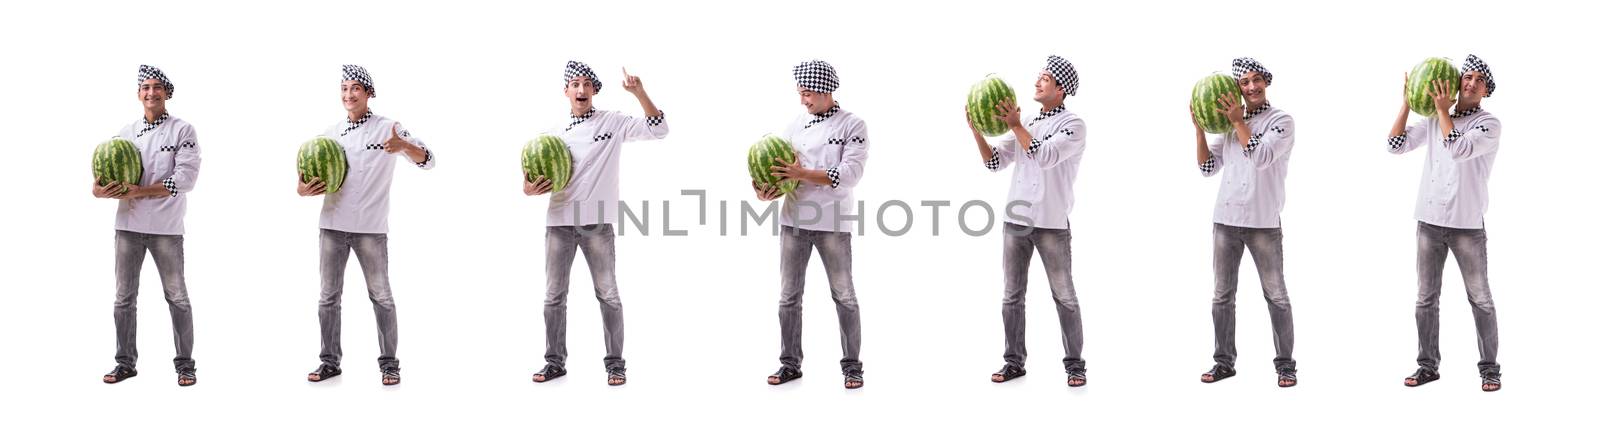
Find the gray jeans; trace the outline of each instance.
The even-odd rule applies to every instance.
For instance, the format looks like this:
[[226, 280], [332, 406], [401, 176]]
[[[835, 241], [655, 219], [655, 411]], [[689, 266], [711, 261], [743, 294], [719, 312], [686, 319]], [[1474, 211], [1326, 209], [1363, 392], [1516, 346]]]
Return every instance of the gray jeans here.
[[1212, 310], [1215, 334], [1215, 363], [1232, 367], [1236, 358], [1235, 333], [1235, 299], [1238, 281], [1238, 272], [1244, 251], [1248, 249], [1257, 268], [1272, 323], [1276, 353], [1274, 364], [1277, 370], [1296, 370], [1296, 363], [1292, 356], [1294, 341], [1292, 311], [1283, 274], [1283, 237], [1281, 228], [1247, 228], [1214, 224], [1214, 263], [1215, 287]]
[[1440, 358], [1439, 344], [1440, 316], [1439, 302], [1443, 273], [1447, 252], [1453, 252], [1460, 268], [1476, 326], [1480, 356], [1479, 369], [1482, 374], [1499, 374], [1500, 366], [1496, 361], [1498, 346], [1497, 317], [1487, 278], [1487, 237], [1484, 229], [1459, 229], [1436, 226], [1418, 221], [1417, 249], [1418, 297], [1415, 310], [1419, 344], [1418, 365], [1437, 371]]
[[784, 226], [780, 235], [780, 267], [781, 285], [779, 305], [779, 318], [781, 339], [780, 360], [783, 366], [799, 369], [803, 358], [801, 346], [802, 304], [806, 271], [814, 247], [820, 254], [827, 275], [840, 324], [840, 332], [843, 357], [840, 362], [843, 371], [861, 373], [863, 365], [859, 358], [861, 342], [860, 315], [852, 279], [852, 261], [851, 234], [847, 232], [816, 231]]
[[596, 297], [599, 301], [605, 336], [606, 355], [603, 362], [608, 371], [626, 367], [622, 355], [624, 336], [623, 310], [615, 274], [616, 258], [614, 228], [609, 224], [583, 226], [548, 226], [546, 238], [546, 258], [547, 292], [543, 310], [547, 348], [544, 360], [549, 364], [564, 366], [567, 355], [566, 341], [567, 321], [567, 300], [571, 270], [577, 251], [581, 249], [590, 271]]
[[395, 357], [398, 337], [395, 303], [391, 293], [388, 271], [387, 234], [364, 234], [321, 229], [320, 248], [321, 291], [318, 312], [321, 331], [321, 349], [320, 358], [323, 364], [338, 367], [342, 356], [340, 339], [342, 326], [341, 301], [344, 288], [344, 276], [350, 253], [354, 252], [364, 274], [369, 298], [372, 302], [379, 334], [380, 355], [378, 361], [380, 369], [398, 369], [399, 360]]
[[1086, 363], [1082, 358], [1083, 336], [1081, 315], [1071, 273], [1071, 229], [1053, 229], [1028, 227], [1006, 222], [1003, 240], [1003, 259], [1004, 293], [1002, 303], [1002, 316], [1005, 332], [1005, 351], [1003, 357], [1007, 365], [1022, 367], [1026, 361], [1025, 332], [1026, 319], [1025, 306], [1029, 269], [1034, 251], [1038, 251], [1045, 267], [1061, 329], [1062, 342], [1066, 354], [1063, 360], [1066, 369], [1084, 369]]
[[155, 262], [171, 317], [176, 356], [173, 360], [177, 371], [193, 369], [195, 364], [191, 357], [193, 344], [193, 320], [184, 277], [183, 235], [158, 235], [119, 230], [115, 233], [115, 267], [116, 289], [113, 312], [116, 334], [116, 349], [115, 360], [119, 366], [134, 368], [137, 360], [136, 337], [137, 301], [141, 271], [147, 250]]

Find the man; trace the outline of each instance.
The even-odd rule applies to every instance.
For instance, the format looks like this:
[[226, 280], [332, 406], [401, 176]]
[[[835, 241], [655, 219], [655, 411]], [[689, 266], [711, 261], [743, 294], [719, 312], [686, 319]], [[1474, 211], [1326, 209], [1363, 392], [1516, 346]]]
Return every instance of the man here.
[[140, 182], [109, 182], [103, 186], [93, 182], [92, 194], [99, 198], [119, 199], [115, 225], [115, 263], [116, 293], [113, 310], [116, 333], [116, 367], [102, 378], [105, 383], [118, 383], [136, 375], [136, 302], [142, 266], [147, 250], [155, 262], [172, 322], [176, 353], [174, 361], [180, 387], [197, 384], [195, 363], [191, 356], [193, 347], [193, 318], [185, 284], [183, 236], [187, 193], [195, 186], [201, 161], [196, 132], [190, 124], [168, 114], [165, 103], [172, 97], [174, 86], [161, 69], [146, 65], [139, 65], [137, 95], [143, 106], [143, 118], [122, 128], [117, 137], [131, 141], [139, 149], [143, 171]]
[[1294, 340], [1292, 313], [1284, 278], [1280, 214], [1284, 204], [1288, 161], [1294, 144], [1294, 123], [1290, 114], [1271, 106], [1266, 97], [1266, 90], [1273, 81], [1273, 74], [1258, 61], [1247, 57], [1232, 60], [1232, 74], [1243, 92], [1244, 106], [1225, 97], [1215, 107], [1227, 117], [1232, 128], [1208, 144], [1205, 132], [1195, 123], [1197, 158], [1202, 175], [1209, 177], [1221, 171], [1223, 175], [1214, 212], [1213, 241], [1213, 263], [1215, 286], [1212, 308], [1215, 336], [1214, 367], [1200, 377], [1203, 383], [1213, 383], [1235, 375], [1235, 300], [1240, 262], [1246, 248], [1250, 252], [1258, 272], [1272, 323], [1276, 353], [1274, 360], [1279, 388], [1297, 385], [1297, 367], [1292, 355]]
[[1461, 271], [1476, 325], [1480, 358], [1478, 365], [1482, 391], [1491, 392], [1501, 389], [1501, 369], [1496, 360], [1498, 345], [1497, 317], [1487, 278], [1487, 240], [1483, 218], [1487, 208], [1488, 180], [1498, 148], [1501, 131], [1501, 121], [1482, 108], [1481, 100], [1494, 94], [1496, 85], [1490, 67], [1476, 55], [1468, 55], [1460, 70], [1461, 79], [1459, 94], [1452, 100], [1446, 82], [1435, 82], [1428, 92], [1437, 112], [1407, 127], [1409, 108], [1404, 102], [1389, 135], [1388, 151], [1399, 155], [1426, 145], [1427, 153], [1416, 206], [1418, 296], [1415, 313], [1418, 336], [1418, 370], [1403, 382], [1410, 388], [1439, 380], [1439, 300], [1446, 254], [1453, 253]]
[[[341, 375], [341, 305], [345, 271], [350, 253], [354, 252], [363, 272], [378, 324], [380, 352], [378, 362], [384, 386], [400, 384], [399, 363], [395, 355], [398, 337], [396, 313], [388, 275], [387, 226], [390, 190], [396, 161], [400, 156], [422, 169], [433, 169], [436, 157], [420, 139], [413, 136], [397, 121], [371, 113], [367, 102], [377, 94], [371, 76], [362, 66], [344, 65], [341, 97], [348, 118], [327, 128], [323, 136], [336, 139], [344, 150], [349, 167], [345, 180], [338, 192], [325, 196], [320, 221], [320, 259], [321, 293], [318, 312], [321, 331], [321, 365], [306, 378], [313, 383]], [[301, 179], [296, 191], [303, 196], [323, 195], [326, 189], [324, 181]]]
[[1080, 81], [1071, 62], [1052, 54], [1036, 78], [1034, 100], [1041, 105], [1040, 112], [1025, 125], [1021, 119], [1020, 109], [1010, 100], [997, 105], [998, 114], [1012, 132], [1000, 137], [997, 145], [990, 145], [969, 119], [968, 123], [986, 169], [997, 172], [1016, 163], [1009, 192], [1003, 246], [1003, 283], [1002, 317], [1005, 335], [1004, 366], [990, 378], [999, 384], [1025, 375], [1025, 301], [1029, 268], [1034, 250], [1038, 251], [1045, 265], [1060, 325], [1065, 354], [1064, 362], [1070, 388], [1086, 385], [1086, 364], [1082, 357], [1082, 320], [1071, 274], [1071, 231], [1068, 217], [1074, 202], [1072, 188], [1086, 144], [1086, 129], [1083, 120], [1064, 108], [1064, 97], [1076, 94]]
[[[566, 305], [571, 269], [577, 251], [581, 249], [590, 270], [604, 325], [606, 352], [604, 359], [608, 385], [617, 386], [626, 383], [625, 361], [622, 356], [624, 331], [623, 314], [615, 273], [616, 259], [614, 226], [619, 208], [619, 173], [622, 142], [664, 138], [669, 131], [662, 112], [655, 106], [643, 88], [641, 80], [623, 70], [623, 90], [633, 94], [646, 114], [645, 118], [632, 117], [616, 112], [595, 110], [591, 100], [603, 86], [589, 65], [569, 60], [564, 73], [564, 91], [570, 106], [570, 123], [563, 129], [548, 132], [560, 137], [569, 147], [573, 163], [571, 180], [564, 189], [552, 196], [547, 215], [546, 250], [547, 293], [544, 308], [547, 350], [545, 355], [546, 365], [532, 377], [534, 382], [544, 382], [566, 375]], [[543, 176], [523, 183], [524, 194], [532, 196], [550, 193], [553, 184]]]
[[[860, 359], [860, 315], [853, 284], [851, 237], [849, 219], [859, 220], [852, 192], [863, 175], [869, 143], [865, 122], [852, 113], [840, 109], [832, 96], [840, 82], [835, 70], [827, 61], [811, 60], [792, 67], [799, 97], [806, 111], [795, 119], [782, 135], [796, 150], [796, 162], [772, 165], [772, 175], [781, 179], [797, 181], [796, 189], [786, 197], [781, 212], [779, 317], [781, 341], [780, 369], [766, 379], [770, 385], [779, 385], [801, 377], [801, 307], [806, 269], [814, 248], [819, 252], [827, 274], [839, 321], [843, 356], [841, 363], [845, 389], [856, 389], [864, 386], [863, 365]], [[776, 185], [754, 185], [759, 200], [768, 202], [782, 195]]]

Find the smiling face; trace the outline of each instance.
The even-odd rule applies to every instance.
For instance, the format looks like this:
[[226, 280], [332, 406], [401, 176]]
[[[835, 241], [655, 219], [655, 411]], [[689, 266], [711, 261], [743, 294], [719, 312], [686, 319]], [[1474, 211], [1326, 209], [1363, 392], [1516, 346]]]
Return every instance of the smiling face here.
[[1035, 93], [1033, 99], [1038, 102], [1043, 103], [1059, 102], [1065, 98], [1065, 89], [1060, 85], [1048, 71], [1041, 71], [1035, 83]]
[[1461, 75], [1461, 89], [1458, 95], [1458, 105], [1476, 105], [1480, 102], [1482, 98], [1487, 96], [1487, 80], [1481, 72], [1475, 71], [1469, 71]]
[[1260, 72], [1250, 71], [1237, 80], [1246, 102], [1247, 108], [1254, 108], [1266, 103], [1266, 92], [1267, 84], [1264, 77]]
[[831, 93], [824, 93], [812, 91], [803, 87], [797, 86], [797, 90], [800, 99], [800, 103], [806, 108], [807, 112], [814, 115], [821, 114], [832, 108], [834, 104]]
[[165, 111], [165, 102], [169, 96], [166, 86], [156, 79], [147, 79], [139, 84], [137, 93], [143, 107], [149, 111]]
[[367, 110], [367, 105], [370, 95], [365, 86], [354, 80], [344, 80], [341, 86], [341, 98], [344, 108], [349, 112], [359, 112]]
[[564, 86], [564, 91], [565, 95], [569, 100], [573, 112], [583, 112], [592, 108], [592, 98], [597, 92], [592, 80], [587, 77], [577, 77], [567, 82]]

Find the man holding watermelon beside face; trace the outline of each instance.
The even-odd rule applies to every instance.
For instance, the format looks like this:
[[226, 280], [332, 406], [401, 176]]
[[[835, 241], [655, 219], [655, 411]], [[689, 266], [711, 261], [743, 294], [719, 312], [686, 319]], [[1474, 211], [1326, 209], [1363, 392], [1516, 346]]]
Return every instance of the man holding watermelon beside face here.
[[[368, 101], [376, 95], [371, 75], [361, 66], [344, 65], [341, 98], [348, 118], [327, 128], [323, 136], [337, 140], [343, 149], [348, 166], [345, 179], [336, 192], [326, 194], [320, 218], [320, 259], [321, 292], [318, 312], [321, 331], [321, 365], [306, 377], [310, 382], [319, 382], [341, 374], [341, 301], [348, 258], [353, 250], [362, 268], [379, 327], [380, 356], [378, 360], [384, 386], [400, 384], [399, 363], [395, 355], [398, 337], [396, 312], [388, 275], [387, 224], [390, 191], [396, 161], [402, 157], [423, 170], [434, 168], [436, 160], [431, 150], [396, 121], [371, 113]], [[319, 179], [301, 176], [296, 192], [303, 196], [325, 195], [326, 184]]]
[[191, 356], [193, 344], [193, 318], [185, 284], [183, 237], [187, 193], [195, 186], [201, 161], [196, 134], [191, 124], [168, 114], [165, 103], [173, 95], [174, 85], [159, 68], [141, 64], [138, 73], [138, 98], [143, 106], [144, 118], [122, 128], [117, 137], [131, 142], [138, 150], [142, 173], [138, 182], [107, 182], [101, 186], [98, 176], [92, 186], [92, 194], [98, 198], [113, 198], [119, 200], [115, 226], [115, 262], [116, 292], [113, 311], [116, 334], [116, 368], [102, 377], [105, 383], [116, 383], [136, 375], [136, 312], [141, 268], [147, 251], [155, 261], [171, 316], [176, 352], [174, 362], [180, 387], [197, 383], [195, 363]]
[[[1074, 202], [1072, 188], [1086, 144], [1085, 121], [1064, 108], [1065, 97], [1076, 94], [1080, 82], [1072, 64], [1059, 56], [1050, 55], [1036, 80], [1033, 99], [1041, 105], [1040, 112], [1024, 124], [1014, 99], [1004, 99], [992, 106], [993, 111], [971, 111], [986, 106], [968, 104], [968, 122], [985, 168], [997, 172], [1015, 163], [1008, 201], [1003, 246], [1004, 287], [1002, 313], [1005, 336], [1004, 366], [990, 377], [994, 383], [1005, 382], [1025, 375], [1025, 299], [1029, 265], [1034, 251], [1038, 251], [1044, 263], [1058, 316], [1065, 353], [1064, 362], [1069, 387], [1086, 385], [1086, 364], [1082, 356], [1082, 319], [1071, 274], [1071, 231], [1068, 217]], [[975, 114], [992, 114], [1011, 131], [999, 138], [993, 146], [984, 139], [985, 132], [972, 121]]]
[[[665, 138], [669, 132], [663, 114], [649, 98], [639, 78], [623, 71], [623, 89], [635, 97], [646, 114], [643, 118], [628, 116], [618, 112], [595, 110], [592, 99], [603, 86], [596, 73], [585, 63], [569, 60], [564, 71], [564, 91], [570, 105], [570, 122], [562, 129], [551, 130], [549, 134], [558, 135], [570, 150], [571, 175], [564, 188], [559, 188], [551, 198], [547, 215], [546, 256], [547, 291], [544, 307], [544, 315], [547, 349], [545, 355], [546, 365], [531, 378], [538, 383], [565, 376], [566, 344], [566, 307], [571, 267], [580, 248], [589, 267], [601, 311], [605, 335], [606, 354], [604, 358], [608, 385], [615, 386], [626, 384], [625, 361], [622, 356], [624, 332], [622, 308], [616, 278], [615, 225], [620, 207], [619, 177], [621, 149], [624, 142]], [[556, 189], [551, 179], [540, 175], [531, 181], [523, 180], [525, 195], [543, 195]]]
[[[855, 389], [864, 386], [863, 365], [859, 358], [861, 341], [859, 309], [853, 284], [850, 219], [860, 221], [852, 191], [863, 175], [869, 141], [865, 122], [853, 113], [841, 109], [831, 95], [839, 86], [839, 78], [830, 63], [813, 59], [792, 67], [799, 97], [806, 111], [795, 119], [782, 135], [796, 150], [793, 163], [778, 157], [776, 165], [770, 167], [772, 177], [798, 182], [793, 192], [787, 194], [780, 216], [780, 284], [779, 318], [781, 343], [780, 368], [766, 379], [770, 385], [779, 385], [801, 377], [801, 307], [806, 269], [814, 248], [820, 253], [828, 278], [839, 321], [843, 356], [841, 363], [845, 389]], [[762, 202], [784, 196], [779, 185], [753, 184], [757, 197]]]
[[[1203, 176], [1223, 175], [1214, 211], [1213, 240], [1214, 297], [1212, 303], [1215, 345], [1213, 368], [1200, 376], [1203, 383], [1213, 383], [1236, 375], [1235, 308], [1239, 265], [1247, 248], [1257, 268], [1272, 323], [1276, 353], [1274, 360], [1278, 387], [1291, 387], [1297, 385], [1297, 367], [1292, 355], [1294, 340], [1292, 313], [1283, 273], [1283, 252], [1280, 213], [1284, 205], [1288, 162], [1294, 142], [1294, 122], [1289, 114], [1270, 105], [1264, 93], [1273, 81], [1273, 74], [1259, 62], [1251, 58], [1238, 58], [1232, 61], [1232, 74], [1242, 95], [1229, 90], [1212, 105], [1206, 105], [1199, 96], [1190, 107], [1196, 133], [1197, 161]], [[1222, 133], [1208, 143], [1204, 123], [1196, 115], [1210, 108], [1227, 118]]]
[[[1481, 100], [1492, 95], [1496, 86], [1491, 70], [1480, 58], [1469, 54], [1456, 77], [1445, 60], [1433, 68], [1426, 62], [1407, 76], [1406, 98], [1389, 134], [1388, 151], [1399, 155], [1426, 146], [1427, 154], [1416, 204], [1418, 295], [1415, 312], [1419, 343], [1418, 370], [1403, 382], [1409, 388], [1439, 380], [1439, 300], [1446, 254], [1453, 252], [1461, 271], [1477, 329], [1481, 391], [1490, 392], [1501, 389], [1500, 365], [1496, 361], [1498, 346], [1497, 317], [1487, 278], [1487, 239], [1484, 227], [1484, 215], [1487, 208], [1487, 182], [1498, 150], [1501, 122], [1481, 107]], [[1419, 106], [1432, 107], [1433, 113], [1407, 127], [1408, 113]], [[1416, 105], [1417, 99], [1432, 104]]]

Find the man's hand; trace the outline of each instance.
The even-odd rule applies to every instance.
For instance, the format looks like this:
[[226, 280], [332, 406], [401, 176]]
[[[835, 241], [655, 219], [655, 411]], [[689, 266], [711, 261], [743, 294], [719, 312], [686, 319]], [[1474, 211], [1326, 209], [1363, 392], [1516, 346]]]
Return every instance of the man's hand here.
[[532, 181], [523, 180], [523, 190], [525, 195], [532, 196], [543, 195], [551, 192], [553, 184], [549, 179], [543, 176], [538, 176]]
[[313, 177], [308, 181], [301, 176], [297, 181], [297, 193], [301, 196], [312, 196], [321, 195], [326, 192], [326, 184], [318, 177]]

